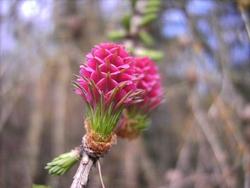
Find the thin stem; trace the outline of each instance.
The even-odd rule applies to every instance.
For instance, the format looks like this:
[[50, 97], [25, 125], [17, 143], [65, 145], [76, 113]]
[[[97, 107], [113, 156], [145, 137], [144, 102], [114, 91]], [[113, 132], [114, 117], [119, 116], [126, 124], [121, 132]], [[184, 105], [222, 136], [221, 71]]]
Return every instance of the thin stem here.
[[98, 159], [97, 163], [99, 175], [102, 187], [103, 188], [105, 188], [104, 182], [102, 176], [101, 167], [100, 162]]

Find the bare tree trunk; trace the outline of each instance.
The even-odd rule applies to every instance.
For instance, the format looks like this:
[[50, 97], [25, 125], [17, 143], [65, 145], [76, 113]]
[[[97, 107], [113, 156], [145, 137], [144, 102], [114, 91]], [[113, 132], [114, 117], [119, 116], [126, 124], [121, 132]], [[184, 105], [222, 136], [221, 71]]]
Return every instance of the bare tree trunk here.
[[145, 176], [146, 181], [148, 185], [148, 187], [157, 187], [157, 184], [158, 180], [157, 175], [155, 171], [155, 167], [151, 160], [150, 159], [146, 151], [146, 149], [142, 138], [140, 137], [135, 141], [138, 143], [139, 155], [139, 159], [138, 159], [141, 165], [141, 170], [142, 168], [143, 173]]
[[138, 175], [138, 151], [139, 151], [137, 139], [133, 141], [129, 141], [129, 143], [127, 142], [124, 149], [124, 160], [123, 158], [124, 164], [124, 177], [125, 187], [133, 188], [137, 188], [139, 186], [138, 183], [137, 179]]
[[34, 178], [36, 173], [37, 167], [37, 162], [40, 148], [41, 134], [41, 133], [43, 129], [44, 109], [45, 95], [46, 85], [48, 81], [48, 77], [49, 77], [44, 70], [44, 74], [40, 74], [43, 75], [39, 77], [38, 80], [34, 86], [34, 95], [32, 104], [33, 104], [32, 110], [31, 112], [30, 121], [31, 121], [29, 130], [28, 135], [28, 141], [29, 149], [28, 147], [29, 152], [30, 160], [29, 158], [30, 164], [30, 172], [32, 177]]
[[[55, 93], [54, 100], [54, 121], [52, 133], [53, 133], [52, 137], [53, 153], [54, 156], [64, 152], [64, 148], [65, 142], [64, 143], [65, 137], [64, 139], [65, 133], [66, 109], [67, 91], [67, 86], [70, 82], [70, 73], [69, 60], [64, 58], [59, 59], [58, 65], [56, 71], [58, 71], [56, 81], [54, 88]], [[53, 178], [52, 177], [51, 182], [52, 187], [59, 187], [59, 184], [58, 179]]]

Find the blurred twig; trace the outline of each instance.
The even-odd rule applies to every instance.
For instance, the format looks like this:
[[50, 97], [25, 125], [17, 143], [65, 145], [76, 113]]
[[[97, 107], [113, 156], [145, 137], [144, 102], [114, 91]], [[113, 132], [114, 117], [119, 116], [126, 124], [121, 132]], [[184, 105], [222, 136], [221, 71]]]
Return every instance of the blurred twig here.
[[203, 133], [206, 137], [211, 147], [218, 162], [218, 164], [224, 177], [225, 181], [226, 181], [228, 186], [231, 187], [230, 183], [228, 181], [228, 175], [230, 174], [230, 170], [228, 165], [227, 162], [227, 156], [223, 149], [222, 148], [219, 139], [218, 139], [216, 134], [211, 127], [211, 121], [210, 123], [205, 112], [200, 108], [198, 102], [197, 97], [195, 94], [191, 96], [190, 101], [192, 111], [195, 118]]

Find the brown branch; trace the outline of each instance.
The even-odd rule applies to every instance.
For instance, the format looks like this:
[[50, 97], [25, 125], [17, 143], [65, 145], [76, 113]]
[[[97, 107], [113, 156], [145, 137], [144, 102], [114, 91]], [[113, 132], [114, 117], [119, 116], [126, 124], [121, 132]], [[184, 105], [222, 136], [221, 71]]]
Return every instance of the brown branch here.
[[71, 185], [71, 188], [85, 188], [87, 187], [89, 174], [94, 163], [95, 164], [96, 159], [91, 158], [84, 152], [79, 166], [77, 171], [74, 177], [74, 179]]

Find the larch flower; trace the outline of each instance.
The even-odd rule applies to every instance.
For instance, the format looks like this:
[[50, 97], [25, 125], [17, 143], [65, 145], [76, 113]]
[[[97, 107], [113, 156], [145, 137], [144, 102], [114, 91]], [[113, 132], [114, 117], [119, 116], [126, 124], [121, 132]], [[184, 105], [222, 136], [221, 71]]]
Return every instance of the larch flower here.
[[134, 72], [135, 70], [132, 65], [134, 60], [126, 51], [122, 45], [111, 43], [102, 43], [94, 47], [91, 52], [86, 55], [86, 63], [80, 66], [80, 71], [79, 76], [75, 82], [76, 88], [75, 92], [83, 98], [88, 106], [88, 118], [90, 121], [91, 128], [97, 133], [105, 138], [111, 134], [117, 123], [120, 117], [120, 115], [124, 107], [127, 107], [133, 104], [142, 101], [140, 97], [141, 93], [137, 88], [136, 83], [136, 78]]
[[142, 131], [148, 127], [150, 121], [149, 117], [149, 113], [158, 106], [163, 100], [163, 94], [164, 94], [159, 72], [157, 66], [152, 60], [147, 57], [138, 57], [134, 59], [133, 65], [137, 79], [136, 82], [136, 88], [144, 90], [143, 100], [139, 103], [131, 105], [127, 109], [123, 111], [123, 115], [116, 130], [117, 135], [123, 138], [133, 139], [137, 137], [140, 133]]
[[136, 104], [138, 110], [142, 110], [146, 112], [149, 112], [156, 108], [162, 102], [163, 98], [163, 88], [161, 82], [159, 71], [154, 61], [153, 61], [147, 57], [138, 57], [134, 59], [134, 65], [135, 73], [137, 77], [137, 88], [144, 90], [144, 95], [143, 99], [141, 103]]

